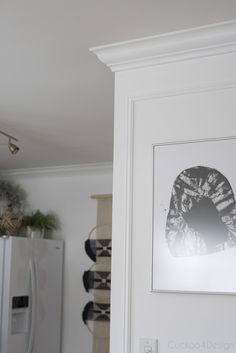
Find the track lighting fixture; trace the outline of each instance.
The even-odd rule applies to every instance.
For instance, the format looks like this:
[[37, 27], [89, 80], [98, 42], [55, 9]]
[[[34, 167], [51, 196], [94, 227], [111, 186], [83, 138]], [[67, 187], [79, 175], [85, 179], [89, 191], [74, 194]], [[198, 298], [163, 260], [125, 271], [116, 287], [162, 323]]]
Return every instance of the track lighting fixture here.
[[11, 140], [9, 137], [8, 147], [11, 153], [11, 154], [15, 154], [19, 151], [19, 147], [11, 142]]
[[16, 154], [19, 150], [20, 148], [16, 145], [13, 143], [12, 144], [12, 140], [17, 141], [18, 141], [18, 139], [8, 134], [3, 131], [0, 130], [0, 134], [1, 134], [9, 138], [8, 145], [9, 150], [11, 153], [12, 154]]

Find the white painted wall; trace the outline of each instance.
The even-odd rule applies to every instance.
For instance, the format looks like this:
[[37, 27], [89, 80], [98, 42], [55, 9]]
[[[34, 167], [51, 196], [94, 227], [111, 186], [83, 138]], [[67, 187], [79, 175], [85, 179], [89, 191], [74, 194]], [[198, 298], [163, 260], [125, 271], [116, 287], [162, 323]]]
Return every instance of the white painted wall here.
[[18, 183], [26, 190], [31, 207], [34, 209], [38, 208], [43, 211], [53, 210], [58, 216], [61, 222], [61, 230], [55, 233], [55, 238], [60, 238], [65, 240], [65, 263], [64, 296], [63, 335], [62, 333], [63, 345], [62, 353], [92, 353], [92, 339], [91, 335], [82, 321], [81, 315], [84, 306], [91, 298], [84, 290], [82, 282], [82, 277], [83, 271], [88, 269], [92, 263], [84, 251], [84, 242], [87, 238], [88, 234], [92, 227], [96, 225], [96, 209], [97, 205], [96, 200], [93, 200], [89, 197], [94, 194], [103, 194], [112, 192], [112, 170], [108, 168], [103, 169], [99, 168], [84, 170], [84, 169], [67, 173], [66, 170], [62, 172], [58, 171], [57, 174], [48, 172], [36, 174], [10, 176], [9, 178], [13, 179]]
[[[236, 321], [236, 296], [223, 295], [168, 293], [151, 293], [152, 250], [153, 162], [152, 158], [153, 144], [179, 141], [234, 136], [236, 129], [235, 115], [236, 111], [236, 22], [224, 26], [203, 29], [141, 40], [95, 49], [99, 58], [116, 71], [114, 169], [113, 206], [112, 318], [111, 333], [111, 353], [138, 353], [140, 338], [156, 338], [160, 341], [158, 353], [225, 352], [235, 353], [236, 349], [235, 327]], [[225, 345], [204, 347], [194, 345], [206, 342]], [[234, 152], [221, 158], [228, 158], [235, 169]], [[170, 161], [166, 159], [166, 168], [161, 173], [168, 173], [168, 165]], [[187, 348], [180, 342], [194, 344]]]

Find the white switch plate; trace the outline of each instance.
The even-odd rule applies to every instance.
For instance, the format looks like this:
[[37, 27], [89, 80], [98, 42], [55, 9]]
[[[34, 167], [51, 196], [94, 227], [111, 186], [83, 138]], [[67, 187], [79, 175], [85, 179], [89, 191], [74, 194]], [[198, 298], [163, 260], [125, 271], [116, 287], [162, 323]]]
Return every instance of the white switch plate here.
[[142, 338], [144, 339], [140, 339], [140, 353], [158, 353], [157, 342], [157, 340], [155, 339], [146, 339]]

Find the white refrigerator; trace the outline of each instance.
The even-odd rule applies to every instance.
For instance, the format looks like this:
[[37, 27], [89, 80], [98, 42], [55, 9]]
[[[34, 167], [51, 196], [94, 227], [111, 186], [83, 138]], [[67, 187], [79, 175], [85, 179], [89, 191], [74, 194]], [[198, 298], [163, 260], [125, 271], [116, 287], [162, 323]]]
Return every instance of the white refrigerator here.
[[0, 353], [59, 353], [61, 342], [61, 319], [62, 297], [63, 255], [63, 241], [58, 240], [32, 239], [20, 237], [6, 237], [0, 237]]

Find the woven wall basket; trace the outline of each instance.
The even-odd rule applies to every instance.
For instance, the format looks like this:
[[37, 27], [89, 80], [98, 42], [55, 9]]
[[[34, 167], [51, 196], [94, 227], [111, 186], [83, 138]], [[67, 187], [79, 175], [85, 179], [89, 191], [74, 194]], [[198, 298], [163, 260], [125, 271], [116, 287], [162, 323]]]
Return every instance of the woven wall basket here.
[[21, 225], [21, 219], [17, 217], [15, 213], [13, 212], [11, 208], [8, 208], [0, 217], [0, 234], [3, 235], [16, 235]]

